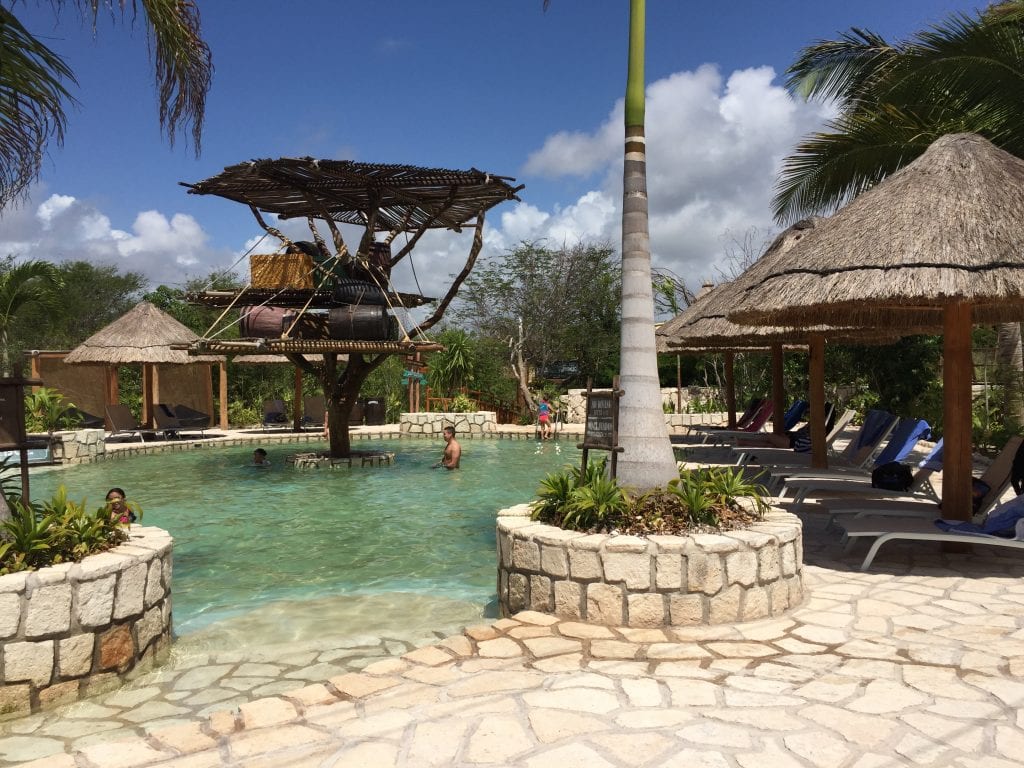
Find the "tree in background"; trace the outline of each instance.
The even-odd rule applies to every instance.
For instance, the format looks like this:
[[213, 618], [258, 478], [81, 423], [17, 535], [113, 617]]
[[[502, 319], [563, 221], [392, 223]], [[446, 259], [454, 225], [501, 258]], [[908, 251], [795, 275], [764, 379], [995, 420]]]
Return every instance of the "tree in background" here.
[[[76, 83], [73, 72], [63, 59], [30, 33], [7, 6], [0, 5], [0, 176], [0, 210], [25, 194], [30, 184], [38, 178], [47, 144], [51, 139], [62, 142], [66, 123], [65, 106], [75, 103], [67, 85]], [[151, 45], [159, 103], [159, 120], [172, 145], [179, 132], [191, 124], [191, 135], [197, 154], [200, 147], [206, 95], [211, 85], [212, 65], [210, 50], [201, 36], [198, 7], [193, 0], [95, 0], [73, 0], [82, 13], [91, 15], [94, 35], [99, 10], [117, 4], [123, 14], [130, 5], [133, 20], [141, 7]], [[50, 0], [56, 12], [72, 0]]]
[[460, 325], [476, 337], [490, 340], [505, 347], [506, 358], [509, 344], [517, 345], [523, 361], [519, 385], [525, 401], [532, 404], [529, 388], [531, 376], [559, 362], [574, 362], [579, 368], [578, 378], [583, 381], [590, 377], [603, 384], [610, 383], [610, 372], [615, 370], [615, 355], [619, 333], [618, 313], [620, 285], [613, 252], [608, 245], [580, 244], [554, 249], [535, 243], [523, 244], [478, 266], [462, 287], [454, 314]]
[[[825, 131], [806, 138], [785, 162], [773, 204], [778, 221], [788, 223], [808, 214], [832, 210], [918, 157], [941, 135], [959, 132], [979, 133], [1007, 151], [1024, 158], [1024, 1], [995, 3], [974, 18], [959, 13], [903, 42], [891, 44], [871, 32], [854, 28], [835, 41], [822, 41], [805, 49], [788, 71], [790, 91], [808, 98], [835, 100], [841, 111]], [[1022, 380], [1020, 324], [1004, 324], [998, 330], [997, 379], [1004, 391], [1003, 418], [1018, 430], [1024, 423], [1024, 384]]]
[[0, 365], [4, 376], [11, 376], [11, 361], [14, 351], [11, 344], [11, 329], [19, 314], [31, 307], [47, 310], [59, 308], [58, 293], [63, 286], [57, 269], [49, 262], [32, 260], [15, 264], [11, 256], [6, 261], [0, 268]]

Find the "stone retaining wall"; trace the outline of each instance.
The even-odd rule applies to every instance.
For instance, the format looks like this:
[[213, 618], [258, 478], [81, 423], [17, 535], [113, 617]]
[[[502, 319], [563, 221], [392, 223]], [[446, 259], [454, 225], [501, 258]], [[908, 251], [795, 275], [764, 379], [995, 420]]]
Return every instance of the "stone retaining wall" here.
[[498, 431], [496, 412], [486, 411], [464, 413], [440, 412], [402, 413], [400, 417], [400, 431], [402, 435], [428, 435], [440, 437], [445, 426], [454, 426], [457, 436], [490, 434]]
[[55, 433], [54, 456], [55, 460], [68, 464], [87, 463], [102, 458], [106, 451], [105, 434], [104, 429], [79, 429], [77, 430], [63, 431]]
[[802, 602], [802, 533], [800, 520], [788, 512], [773, 510], [751, 528], [711, 535], [637, 537], [573, 532], [531, 521], [527, 504], [500, 511], [497, 523], [499, 559], [498, 592], [501, 615], [508, 616], [523, 610], [533, 610], [603, 625], [649, 627], [729, 623], [779, 615]]
[[131, 526], [129, 541], [107, 552], [87, 557], [82, 562], [57, 565], [37, 571], [0, 576], [0, 715], [34, 711], [118, 684], [121, 676], [142, 661], [169, 647], [171, 630], [172, 537], [165, 531], [155, 527]]

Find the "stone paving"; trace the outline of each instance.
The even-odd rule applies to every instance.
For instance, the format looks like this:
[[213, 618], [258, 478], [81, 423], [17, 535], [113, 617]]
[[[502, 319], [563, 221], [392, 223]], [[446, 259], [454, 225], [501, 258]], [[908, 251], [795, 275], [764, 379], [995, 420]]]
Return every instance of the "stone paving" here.
[[[168, 724], [155, 716], [145, 737], [122, 741], [100, 740], [22, 764], [22, 768], [129, 768], [133, 766], [279, 768], [363, 766], [555, 766], [559, 768], [621, 766], [880, 768], [903, 766], [999, 767], [1024, 765], [1024, 561], [981, 548], [977, 554], [940, 554], [936, 545], [896, 544], [878, 560], [874, 573], [858, 573], [856, 555], [844, 557], [834, 537], [824, 532], [821, 518], [805, 516], [805, 603], [785, 617], [724, 626], [663, 629], [605, 628], [528, 612], [368, 664], [361, 670], [291, 678], [305, 687], [263, 689], [266, 697], [237, 705], [230, 697], [210, 702], [204, 718]], [[177, 691], [182, 702], [199, 695], [214, 680], [269, 679], [295, 659], [275, 658], [261, 661], [214, 659], [193, 669], [195, 688]], [[71, 734], [118, 723], [116, 715], [87, 702], [84, 715], [53, 720], [44, 735], [25, 718], [27, 738], [73, 739]]]

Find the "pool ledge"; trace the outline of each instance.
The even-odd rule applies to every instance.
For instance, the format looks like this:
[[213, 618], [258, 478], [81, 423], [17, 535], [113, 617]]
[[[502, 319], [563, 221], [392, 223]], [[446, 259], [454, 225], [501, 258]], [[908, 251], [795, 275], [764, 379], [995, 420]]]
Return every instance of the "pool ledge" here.
[[165, 530], [134, 524], [128, 541], [109, 551], [88, 557], [80, 562], [57, 565], [43, 569], [0, 576], [0, 717], [25, 714], [119, 686], [124, 675], [144, 662], [153, 661], [169, 648], [171, 631], [172, 538]]
[[528, 503], [499, 511], [497, 521], [499, 604], [503, 617], [530, 610], [607, 626], [650, 627], [723, 624], [781, 615], [802, 602], [802, 525], [796, 515], [774, 508], [749, 529], [710, 534], [641, 537], [624, 535], [591, 534], [569, 531], [532, 521]]

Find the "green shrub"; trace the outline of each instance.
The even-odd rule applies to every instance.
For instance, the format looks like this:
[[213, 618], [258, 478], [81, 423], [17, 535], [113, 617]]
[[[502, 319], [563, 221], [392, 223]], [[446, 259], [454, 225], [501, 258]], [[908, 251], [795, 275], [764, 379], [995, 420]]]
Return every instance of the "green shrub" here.
[[[707, 530], [740, 528], [761, 517], [767, 509], [764, 487], [746, 478], [742, 469], [729, 467], [685, 470], [666, 487], [635, 496], [606, 476], [604, 459], [587, 464], [586, 472], [574, 467], [550, 474], [540, 483], [532, 510], [532, 519], [567, 529], [585, 531], [615, 531], [641, 535], [659, 533], [672, 534]], [[752, 499], [752, 506], [744, 505], [739, 499]]]
[[244, 427], [258, 425], [262, 422], [262, 414], [261, 410], [255, 407], [247, 405], [241, 401], [231, 400], [228, 406], [228, 415], [229, 423], [237, 427]]
[[30, 432], [42, 432], [51, 433], [60, 429], [74, 429], [81, 421], [81, 416], [77, 413], [69, 414], [67, 409], [76, 407], [57, 390], [53, 388], [42, 387], [26, 395], [24, 400], [25, 406], [26, 430]]
[[457, 413], [474, 412], [478, 410], [477, 403], [464, 394], [460, 393], [451, 398], [447, 411]]
[[[86, 501], [75, 502], [67, 498], [66, 488], [62, 485], [51, 499], [38, 503], [28, 502], [17, 496], [8, 497], [12, 518], [0, 524], [0, 575], [39, 568], [61, 563], [78, 561], [85, 557], [111, 548], [127, 539], [127, 532], [120, 519], [112, 517], [110, 505], [105, 504], [91, 513], [86, 510]], [[129, 502], [128, 506], [141, 519], [142, 509]]]

